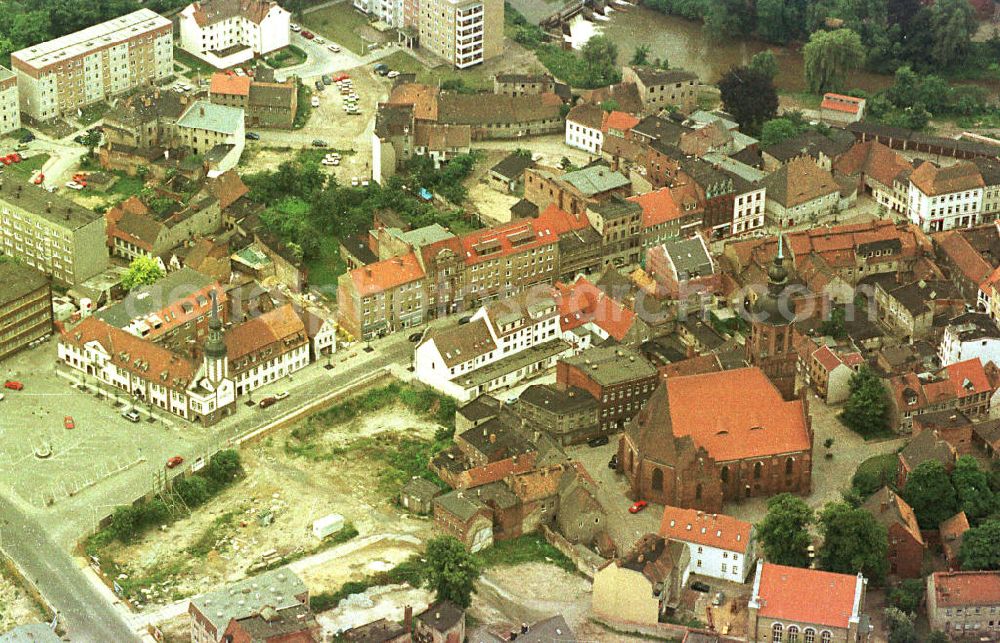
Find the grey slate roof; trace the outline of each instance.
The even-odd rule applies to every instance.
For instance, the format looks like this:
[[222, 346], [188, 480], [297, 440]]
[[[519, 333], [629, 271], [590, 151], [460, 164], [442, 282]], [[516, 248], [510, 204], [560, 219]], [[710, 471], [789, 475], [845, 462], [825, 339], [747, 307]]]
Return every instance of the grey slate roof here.
[[22, 182], [0, 178], [0, 201], [8, 203], [47, 220], [57, 226], [70, 230], [75, 230], [104, 217], [103, 216], [85, 208], [72, 201], [26, 181]]
[[586, 196], [590, 196], [629, 185], [629, 180], [620, 173], [601, 165], [597, 165], [565, 174], [558, 178], [570, 184]]
[[512, 153], [491, 168], [491, 172], [495, 173], [510, 180], [516, 180], [523, 174], [524, 170], [534, 166], [534, 163], [529, 155], [525, 155]]
[[178, 126], [200, 129], [227, 134], [234, 134], [242, 123], [244, 118], [244, 111], [240, 108], [233, 107], [211, 103], [206, 100], [199, 100], [194, 102], [178, 120]]
[[126, 327], [131, 320], [161, 310], [166, 306], [214, 283], [212, 279], [188, 267], [184, 267], [179, 270], [168, 274], [153, 284], [136, 289], [120, 302], [94, 314], [99, 319], [118, 328]]
[[44, 274], [28, 266], [13, 261], [11, 262], [0, 263], [0, 308], [10, 302], [14, 302], [44, 286], [48, 281]]
[[479, 511], [487, 508], [483, 502], [473, 495], [471, 497], [468, 491], [456, 490], [439, 496], [434, 499], [434, 504], [441, 506], [442, 509], [459, 518], [463, 522], [467, 522]]
[[674, 265], [678, 275], [687, 275], [691, 277], [706, 276], [714, 273], [713, 264], [704, 244], [699, 237], [687, 239], [681, 239], [664, 243], [663, 246]]
[[308, 592], [303, 580], [287, 567], [283, 567], [241, 580], [216, 590], [202, 594], [191, 599], [191, 606], [199, 611], [216, 629], [221, 635], [232, 618], [242, 619], [260, 611], [265, 606], [280, 610], [296, 606], [301, 602], [295, 597]]

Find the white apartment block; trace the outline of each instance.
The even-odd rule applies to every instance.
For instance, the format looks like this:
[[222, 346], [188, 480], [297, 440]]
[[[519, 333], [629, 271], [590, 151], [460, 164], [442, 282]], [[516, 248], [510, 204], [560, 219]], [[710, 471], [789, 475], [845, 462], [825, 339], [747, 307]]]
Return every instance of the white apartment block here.
[[764, 216], [766, 205], [766, 190], [762, 185], [757, 188], [739, 195], [734, 200], [734, 210], [732, 226], [732, 234], [740, 234], [763, 227], [764, 221]]
[[179, 47], [221, 70], [250, 60], [256, 55], [263, 55], [288, 46], [290, 39], [290, 13], [272, 0], [205, 0], [187, 5], [178, 16], [180, 38]]
[[565, 143], [569, 146], [574, 148], [583, 150], [594, 155], [600, 155], [603, 147], [603, 133], [599, 126], [595, 128], [582, 122], [576, 122], [567, 118], [566, 122], [565, 139]]
[[21, 127], [19, 93], [15, 74], [7, 68], [0, 66], [0, 134], [5, 134]]
[[417, 26], [420, 47], [426, 49], [460, 69], [467, 68], [483, 62], [500, 54], [502, 50], [504, 19], [504, 0], [421, 0], [419, 4]]
[[17, 79], [21, 111], [39, 121], [47, 120], [144, 85], [152, 84], [173, 74], [173, 53], [172, 22], [146, 8], [56, 39], [34, 45], [11, 54], [11, 64]]
[[391, 27], [400, 28], [404, 26], [404, 0], [353, 0], [353, 4], [354, 8], [371, 16], [377, 20], [381, 20]]
[[975, 164], [967, 161], [960, 161], [951, 166], [941, 167], [925, 161], [911, 174], [908, 187], [908, 216], [913, 223], [928, 233], [975, 226], [980, 222], [984, 191], [983, 178]]
[[952, 321], [945, 329], [938, 350], [938, 355], [941, 365], [945, 366], [975, 358], [979, 359], [984, 366], [989, 362], [1000, 365], [1000, 331], [988, 314], [971, 313]]
[[75, 285], [105, 270], [108, 264], [108, 255], [106, 229], [103, 216], [81, 207], [75, 203], [49, 192], [42, 187], [0, 178], [0, 250], [6, 255], [19, 258], [26, 264], [52, 277], [62, 285]]
[[687, 544], [690, 553], [689, 572], [743, 584], [754, 567], [757, 558], [752, 524], [721, 514], [710, 514], [697, 510], [666, 506], [661, 524], [661, 535], [665, 538]]
[[415, 349], [414, 372], [418, 380], [461, 401], [466, 401], [482, 393], [506, 387], [553, 366], [559, 356], [572, 352], [572, 346], [562, 339], [557, 304], [551, 296], [538, 296], [537, 292], [531, 292], [482, 307], [472, 315], [468, 323], [429, 331]]

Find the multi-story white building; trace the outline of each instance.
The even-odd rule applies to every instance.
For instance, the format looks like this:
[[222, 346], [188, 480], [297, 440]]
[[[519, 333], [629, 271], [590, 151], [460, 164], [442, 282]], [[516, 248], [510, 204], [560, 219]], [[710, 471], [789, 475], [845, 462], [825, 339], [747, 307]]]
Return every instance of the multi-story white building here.
[[209, 333], [202, 360], [193, 360], [90, 316], [74, 328], [63, 332], [57, 347], [58, 359], [66, 366], [97, 379], [100, 384], [124, 391], [138, 408], [156, 407], [188, 420], [211, 424], [232, 411], [235, 400], [235, 388], [228, 372], [228, 359], [217, 307], [213, 306]]
[[988, 314], [981, 313], [968, 313], [949, 321], [944, 331], [938, 354], [942, 367], [974, 358], [978, 358], [984, 366], [989, 362], [1000, 365], [1000, 331]]
[[49, 192], [40, 186], [0, 178], [0, 250], [6, 255], [19, 258], [26, 264], [52, 277], [61, 284], [73, 286], [105, 270], [108, 264], [105, 222], [103, 217], [69, 200]]
[[235, 384], [236, 396], [242, 395], [300, 370], [310, 363], [310, 346], [305, 326], [290, 303], [234, 326], [227, 331], [225, 340], [228, 351], [231, 376]]
[[926, 232], [935, 232], [957, 228], [973, 227], [980, 222], [984, 189], [984, 181], [976, 165], [968, 161], [960, 161], [950, 166], [940, 167], [929, 161], [925, 161], [910, 174], [908, 192], [908, 214], [911, 221]]
[[419, 46], [444, 59], [459, 69], [474, 66], [500, 54], [502, 50], [504, 19], [504, 0], [420, 0], [418, 11], [417, 29], [419, 37]]
[[602, 126], [604, 121], [605, 113], [600, 106], [589, 103], [583, 103], [572, 108], [566, 117], [565, 144], [574, 148], [583, 150], [594, 155], [601, 155], [604, 135]]
[[399, 28], [405, 26], [404, 21], [404, 0], [353, 0], [353, 4], [354, 8], [367, 14], [378, 20], [380, 20], [392, 27]]
[[138, 87], [156, 82], [173, 74], [173, 45], [171, 21], [146, 8], [65, 36], [25, 48], [11, 54], [11, 64], [16, 75], [22, 112], [39, 121], [47, 120]]
[[736, 193], [734, 198], [733, 213], [730, 234], [742, 234], [763, 226], [766, 207], [766, 188], [763, 182], [767, 175], [765, 172], [717, 152], [710, 152], [701, 158], [732, 177]]
[[187, 5], [178, 16], [181, 48], [220, 69], [240, 64], [253, 58], [288, 46], [290, 38], [290, 13], [273, 0], [203, 0]]
[[661, 523], [660, 536], [686, 544], [690, 552], [689, 572], [740, 583], [744, 582], [754, 568], [756, 561], [756, 550], [754, 542], [754, 529], [752, 524], [721, 514], [710, 514], [697, 510], [666, 506]]
[[572, 352], [572, 346], [561, 338], [559, 311], [555, 300], [545, 287], [543, 294], [536, 290], [480, 308], [467, 323], [440, 329], [430, 329], [415, 349], [414, 372], [418, 380], [461, 401], [467, 401], [480, 394], [506, 387], [554, 366], [558, 357]]
[[0, 135], [17, 129], [21, 127], [19, 93], [15, 74], [7, 68], [0, 66]]

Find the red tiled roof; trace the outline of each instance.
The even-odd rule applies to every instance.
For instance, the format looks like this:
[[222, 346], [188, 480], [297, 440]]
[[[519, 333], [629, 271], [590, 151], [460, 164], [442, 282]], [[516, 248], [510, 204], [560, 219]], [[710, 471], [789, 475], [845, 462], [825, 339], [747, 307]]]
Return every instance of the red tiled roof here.
[[897, 227], [896, 223], [890, 220], [877, 220], [863, 223], [835, 226], [828, 228], [813, 228], [784, 235], [786, 251], [790, 252], [794, 260], [812, 253], [820, 254], [831, 266], [840, 265], [840, 259], [849, 259], [848, 265], [853, 265], [855, 254], [859, 246], [883, 241], [898, 240], [901, 246], [901, 255], [905, 257], [914, 256], [919, 249], [929, 251], [930, 247], [929, 239], [921, 232], [913, 226]]
[[985, 186], [981, 173], [976, 165], [968, 161], [959, 161], [953, 165], [940, 167], [928, 161], [923, 161], [910, 176], [910, 180], [924, 195], [933, 196], [981, 188]]
[[425, 273], [413, 252], [405, 255], [381, 261], [350, 271], [351, 278], [357, 290], [362, 297], [394, 288], [423, 278]]
[[855, 114], [860, 110], [863, 99], [834, 93], [826, 93], [821, 104], [821, 109], [830, 109]]
[[939, 607], [952, 607], [1000, 604], [1000, 571], [968, 571], [966, 572], [934, 572], [933, 577], [933, 583], [936, 596], [936, 602]]
[[467, 266], [525, 251], [542, 246], [558, 243], [558, 226], [570, 225], [568, 221], [547, 209], [549, 215], [543, 220], [541, 216], [537, 220], [516, 221], [492, 228], [472, 232], [461, 237], [462, 251], [462, 259]]
[[775, 387], [759, 368], [751, 367], [683, 377], [668, 378], [666, 385], [668, 393], [670, 417], [674, 434], [679, 438], [689, 434], [698, 446], [703, 446], [715, 460], [720, 462], [809, 450], [811, 443], [801, 400], [785, 401]]
[[953, 563], [958, 559], [964, 534], [971, 528], [967, 517], [964, 511], [962, 511], [942, 522], [939, 526], [939, 534], [942, 545], [949, 563]]
[[710, 514], [693, 509], [685, 509], [666, 505], [661, 522], [659, 535], [666, 538], [724, 549], [730, 551], [745, 553], [750, 540], [752, 524], [723, 514]]
[[415, 119], [436, 121], [438, 117], [438, 88], [431, 86], [415, 83], [407, 83], [398, 85], [391, 90], [389, 104], [397, 104], [412, 105]]
[[[993, 386], [981, 362], [977, 357], [968, 360], [949, 365], [938, 371], [932, 380], [923, 381], [914, 373], [907, 373], [893, 378], [888, 382], [898, 408], [903, 409], [918, 409], [925, 406], [960, 399], [992, 390]], [[911, 391], [916, 398], [916, 403], [911, 405], [906, 402], [906, 391]]]
[[964, 277], [973, 283], [978, 285], [991, 275], [993, 268], [969, 242], [959, 230], [950, 230], [933, 235], [934, 242], [952, 261], [961, 272]]
[[197, 369], [194, 363], [150, 341], [141, 338], [104, 322], [95, 317], [88, 317], [71, 330], [63, 330], [62, 341], [80, 348], [91, 342], [98, 342], [110, 356], [111, 362], [116, 366], [137, 375], [146, 380], [176, 391], [184, 391], [196, 374]]
[[676, 194], [666, 187], [640, 195], [630, 197], [626, 199], [637, 203], [643, 208], [642, 227], [647, 228], [679, 218], [686, 213], [678, 203]]
[[761, 602], [758, 614], [762, 617], [847, 629], [854, 610], [855, 596], [858, 592], [860, 580], [857, 576], [764, 563], [760, 574], [758, 594]]
[[717, 355], [713, 354], [706, 354], [663, 365], [657, 369], [662, 377], [668, 378], [716, 372], [723, 370]]
[[246, 76], [231, 75], [223, 72], [217, 72], [212, 75], [210, 85], [210, 94], [218, 94], [248, 96], [250, 89], [251, 79]]
[[[977, 358], [974, 358], [946, 366], [944, 370], [948, 373], [948, 378], [956, 397], [961, 398], [991, 390], [992, 386], [981, 361]], [[967, 379], [970, 386], [966, 386]]]
[[1000, 267], [995, 268], [989, 275], [980, 285], [980, 290], [984, 292], [988, 296], [992, 296], [991, 289], [1000, 285]]
[[593, 323], [602, 329], [617, 341], [622, 341], [635, 322], [636, 314], [607, 295], [595, 285], [581, 276], [572, 284], [557, 283], [555, 295], [559, 309], [561, 330], [565, 331], [575, 329], [587, 323]]
[[826, 371], [830, 372], [843, 363], [840, 359], [829, 347], [824, 345], [813, 353], [813, 358], [817, 360]]
[[307, 334], [303, 323], [291, 304], [286, 304], [228, 329], [224, 337], [229, 359], [233, 362], [273, 344], [279, 345], [280, 354], [306, 342]]
[[630, 130], [640, 122], [640, 119], [628, 113], [620, 111], [613, 111], [605, 115], [601, 128], [604, 133], [612, 129], [619, 130], [623, 132]]

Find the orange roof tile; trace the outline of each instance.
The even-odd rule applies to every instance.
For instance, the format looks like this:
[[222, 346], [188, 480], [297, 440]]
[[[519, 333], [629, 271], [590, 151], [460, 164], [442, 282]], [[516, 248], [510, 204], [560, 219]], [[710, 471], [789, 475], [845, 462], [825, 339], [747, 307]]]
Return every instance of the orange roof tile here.
[[967, 517], [964, 511], [962, 511], [942, 522], [939, 526], [939, 534], [942, 545], [949, 562], [955, 561], [959, 557], [962, 541], [965, 533], [971, 528]]
[[1000, 603], [1000, 571], [969, 571], [965, 572], [934, 572], [933, 581], [937, 605], [945, 607], [953, 607], [970, 605], [974, 606]]
[[558, 228], [572, 224], [564, 217], [559, 216], [558, 208], [554, 211], [547, 209], [548, 217], [524, 221], [515, 221], [492, 228], [474, 231], [461, 237], [462, 258], [467, 266], [544, 246], [558, 243]]
[[291, 349], [295, 343], [301, 344], [307, 342], [305, 326], [291, 304], [286, 304], [236, 325], [227, 330], [224, 337], [229, 359], [235, 361], [273, 344], [280, 344], [279, 351], [283, 352]]
[[854, 612], [855, 595], [860, 591], [859, 585], [861, 581], [857, 576], [764, 563], [758, 581], [758, 594], [760, 601], [759, 616], [771, 618], [847, 629]]
[[821, 109], [831, 109], [848, 113], [857, 114], [861, 107], [864, 99], [833, 93], [826, 93], [821, 104]]
[[910, 176], [910, 181], [924, 194], [928, 196], [934, 196], [975, 189], [984, 187], [985, 184], [979, 169], [976, 165], [968, 161], [959, 161], [953, 165], [940, 167], [928, 161], [924, 161], [913, 172]]
[[688, 542], [744, 553], [749, 545], [752, 527], [750, 523], [722, 514], [710, 514], [694, 509], [686, 509], [670, 506], [665, 506], [659, 532], [660, 536], [678, 541]]
[[437, 87], [415, 83], [404, 83], [393, 88], [388, 102], [392, 104], [405, 104], [412, 105], [414, 109], [414, 115], [415, 119], [436, 121], [438, 117], [438, 100], [439, 91]]
[[212, 75], [210, 85], [210, 94], [218, 94], [248, 96], [250, 88], [251, 81], [250, 77], [233, 75], [221, 72], [217, 72]]
[[606, 332], [617, 341], [622, 341], [635, 322], [636, 314], [607, 295], [595, 285], [581, 276], [572, 284], [556, 283], [556, 291], [555, 295], [561, 319], [561, 327], [563, 331], [574, 329], [588, 323], [593, 323]]
[[877, 521], [889, 528], [891, 524], [896, 524], [904, 528], [917, 543], [923, 545], [924, 541], [916, 518], [911, 506], [897, 494], [887, 487], [883, 487], [865, 501], [863, 507], [875, 517]]
[[674, 434], [679, 438], [689, 434], [698, 446], [703, 446], [715, 460], [720, 462], [809, 450], [811, 442], [801, 400], [786, 401], [760, 368], [751, 367], [668, 379], [666, 385], [668, 393], [670, 417]]
[[644, 194], [630, 197], [626, 200], [638, 203], [642, 208], [643, 213], [642, 220], [642, 227], [647, 228], [678, 218], [684, 213], [675, 200], [674, 195], [669, 188], [662, 188]]
[[605, 115], [601, 129], [605, 133], [612, 129], [624, 132], [630, 130], [640, 122], [640, 119], [628, 113], [620, 111], [613, 111]]
[[387, 290], [422, 279], [425, 274], [413, 252], [405, 255], [381, 261], [352, 270], [350, 274], [357, 290], [362, 297]]
[[829, 372], [833, 370], [844, 363], [841, 360], [829, 347], [824, 345], [813, 353], [812, 357], [817, 360], [824, 369]]
[[993, 267], [969, 242], [959, 230], [950, 230], [933, 235], [934, 242], [953, 262], [965, 278], [976, 284], [982, 284], [993, 272]]

